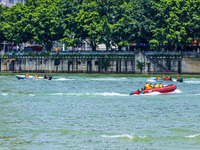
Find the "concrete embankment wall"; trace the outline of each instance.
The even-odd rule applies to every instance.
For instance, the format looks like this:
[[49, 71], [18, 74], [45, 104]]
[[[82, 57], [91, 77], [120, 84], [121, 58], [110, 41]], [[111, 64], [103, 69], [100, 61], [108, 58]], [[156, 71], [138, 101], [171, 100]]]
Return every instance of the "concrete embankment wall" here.
[[200, 74], [200, 58], [194, 58], [174, 57], [168, 57], [164, 56], [160, 57], [160, 56], [155, 58], [151, 56], [151, 57], [141, 53], [136, 53], [138, 54], [119, 56], [121, 55], [101, 56], [68, 56], [59, 58], [59, 57], [52, 58], [38, 57], [35, 58], [31, 57], [4, 58], [1, 58], [0, 64], [1, 66], [1, 72], [38, 72], [67, 73], [121, 73], [128, 74], [141, 73], [140, 69], [138, 69], [137, 65], [138, 61], [141, 62], [145, 62], [145, 65], [142, 71], [142, 73], [158, 73], [169, 74], [173, 73], [192, 74]]
[[15, 72], [50, 72], [55, 73], [53, 72], [62, 73], [135, 73], [135, 63], [133, 58], [117, 58], [107, 60], [107, 66], [105, 61], [104, 60], [103, 62], [101, 58], [46, 58], [48, 59], [42, 58], [20, 58], [16, 59], [11, 62], [9, 61], [5, 64], [5, 60], [1, 59], [1, 64], [5, 65], [1, 65], [1, 71], [4, 72], [10, 71]]
[[182, 73], [189, 74], [187, 73], [192, 74], [200, 74], [200, 58], [198, 57], [196, 58], [183, 58], [182, 63]]

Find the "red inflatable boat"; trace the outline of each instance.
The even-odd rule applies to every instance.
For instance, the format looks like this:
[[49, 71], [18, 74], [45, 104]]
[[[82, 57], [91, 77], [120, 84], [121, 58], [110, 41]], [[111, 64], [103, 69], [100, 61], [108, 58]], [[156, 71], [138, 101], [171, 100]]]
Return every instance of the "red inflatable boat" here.
[[156, 88], [148, 90], [138, 89], [138, 91], [134, 91], [130, 93], [130, 95], [139, 94], [149, 93], [154, 92], [166, 93], [171, 92], [175, 90], [177, 86], [175, 84], [171, 84], [173, 85], [169, 85], [161, 88]]

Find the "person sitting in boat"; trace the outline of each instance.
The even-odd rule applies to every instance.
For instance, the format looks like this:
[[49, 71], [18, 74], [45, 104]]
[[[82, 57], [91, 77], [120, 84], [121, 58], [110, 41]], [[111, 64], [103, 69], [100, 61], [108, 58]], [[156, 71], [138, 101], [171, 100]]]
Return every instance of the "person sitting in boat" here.
[[163, 87], [162, 83], [159, 83], [159, 87]]
[[152, 83], [150, 83], [150, 89], [153, 89], [154, 87]]
[[39, 78], [39, 75], [37, 74], [36, 73], [35, 78]]
[[26, 72], [25, 77], [29, 77], [29, 74], [27, 73]]
[[150, 89], [150, 86], [147, 81], [144, 88], [145, 89], [147, 90]]
[[164, 74], [163, 79], [164, 81], [166, 78]]
[[166, 80], [170, 80], [170, 77], [168, 76], [164, 79]]
[[161, 79], [158, 75], [157, 78], [157, 80], [160, 80]]
[[44, 79], [48, 79], [48, 75], [46, 74], [45, 73]]
[[156, 84], [155, 83], [154, 88], [159, 88], [159, 86], [160, 85]]

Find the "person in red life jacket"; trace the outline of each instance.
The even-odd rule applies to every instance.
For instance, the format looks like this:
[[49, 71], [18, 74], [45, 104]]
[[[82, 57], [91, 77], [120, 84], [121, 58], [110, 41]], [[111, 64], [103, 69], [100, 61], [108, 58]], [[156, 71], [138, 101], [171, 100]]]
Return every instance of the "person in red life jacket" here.
[[180, 76], [178, 76], [177, 79], [177, 81], [180, 81]]

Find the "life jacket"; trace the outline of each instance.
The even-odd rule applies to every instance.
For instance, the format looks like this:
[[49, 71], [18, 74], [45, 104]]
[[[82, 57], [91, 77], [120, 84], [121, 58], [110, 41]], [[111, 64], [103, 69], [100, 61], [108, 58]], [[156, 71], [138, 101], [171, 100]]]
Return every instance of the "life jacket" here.
[[170, 77], [168, 75], [166, 79], [165, 77], [165, 80], [170, 80]]
[[145, 86], [145, 90], [146, 88], [147, 90], [150, 88], [149, 84], [146, 84]]
[[157, 77], [157, 80], [160, 80], [160, 77]]
[[29, 77], [29, 74], [25, 74], [25, 77]]
[[180, 78], [180, 77], [178, 77], [177, 79], [179, 82]]
[[163, 85], [161, 84], [159, 84], [159, 87], [163, 87]]
[[159, 88], [159, 85], [157, 84], [155, 84], [155, 88]]
[[153, 89], [153, 84], [150, 84], [150, 88], [148, 89]]

